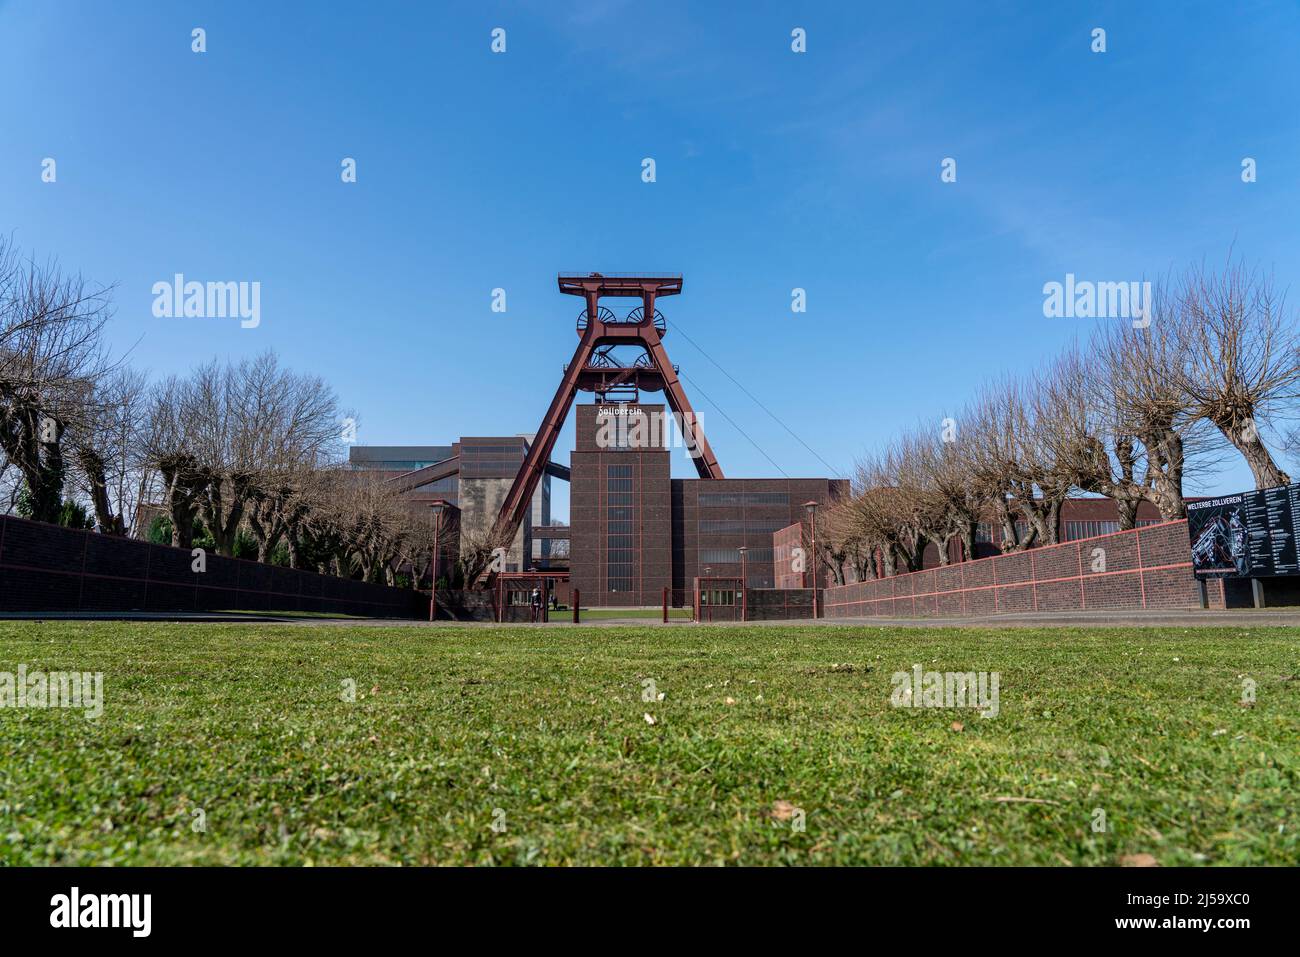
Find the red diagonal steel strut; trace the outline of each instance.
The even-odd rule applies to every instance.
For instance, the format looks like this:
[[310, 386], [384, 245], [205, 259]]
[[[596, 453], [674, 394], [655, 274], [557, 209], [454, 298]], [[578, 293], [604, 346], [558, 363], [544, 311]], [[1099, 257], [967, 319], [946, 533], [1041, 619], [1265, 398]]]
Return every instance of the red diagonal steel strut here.
[[538, 482], [548, 463], [558, 435], [565, 421], [576, 394], [579, 377], [594, 350], [596, 336], [594, 327], [589, 325], [578, 346], [543, 420], [538, 432], [503, 504], [494, 529], [493, 544], [507, 546], [513, 539], [527, 511]]

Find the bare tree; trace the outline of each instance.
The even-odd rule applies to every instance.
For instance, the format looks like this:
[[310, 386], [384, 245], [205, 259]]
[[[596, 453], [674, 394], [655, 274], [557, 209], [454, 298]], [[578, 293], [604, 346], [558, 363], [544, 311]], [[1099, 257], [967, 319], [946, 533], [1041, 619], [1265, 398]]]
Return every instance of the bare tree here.
[[459, 533], [459, 543], [455, 571], [455, 580], [468, 584], [477, 582], [493, 561], [493, 553], [497, 540], [489, 530], [474, 530], [462, 524]]
[[1210, 421], [1247, 462], [1258, 489], [1288, 484], [1291, 479], [1275, 462], [1261, 435], [1288, 403], [1295, 401], [1300, 375], [1300, 353], [1294, 324], [1285, 317], [1285, 296], [1275, 290], [1272, 278], [1230, 259], [1220, 273], [1201, 266], [1188, 270], [1181, 287], [1179, 327], [1186, 361], [1169, 372], [1177, 376], [1194, 417]]
[[1119, 324], [1100, 327], [1086, 357], [1072, 349], [1057, 363], [1049, 377], [1058, 407], [1071, 406], [1074, 436], [1061, 436], [1074, 441], [1077, 471], [1076, 482], [1081, 490], [1108, 496], [1116, 501], [1121, 529], [1133, 528], [1136, 523], [1138, 505], [1145, 500], [1155, 506], [1166, 521], [1185, 517], [1184, 485], [1191, 479], [1219, 464], [1217, 433], [1205, 420], [1196, 416], [1176, 370], [1185, 366], [1185, 338], [1179, 327], [1178, 301], [1164, 282], [1156, 286], [1146, 328]]
[[102, 346], [102, 330], [110, 315], [110, 288], [90, 286], [80, 275], [65, 275], [55, 261], [42, 265], [21, 258], [13, 245], [0, 237], [0, 446], [9, 462], [21, 473], [33, 519], [49, 522], [57, 521], [62, 506], [67, 467], [63, 442], [68, 427], [84, 425], [94, 404], [94, 384], [111, 368]]
[[1015, 478], [1019, 472], [1018, 460], [1019, 446], [1015, 431], [1018, 405], [1010, 385], [1002, 384], [985, 388], [962, 416], [963, 452], [975, 494], [987, 502], [1001, 531], [1001, 548], [1004, 553], [1029, 547], [1037, 530], [1031, 527], [1026, 536], [1018, 536], [1013, 509]]
[[876, 576], [873, 558], [873, 545], [864, 538], [864, 530], [856, 520], [851, 499], [829, 503], [822, 511], [823, 515], [819, 516], [818, 539], [819, 548], [824, 552], [825, 562], [837, 584], [845, 584], [845, 572], [851, 572], [853, 581], [866, 581]]
[[861, 460], [856, 466], [853, 481], [853, 494], [841, 519], [851, 524], [854, 533], [868, 550], [878, 556], [881, 577], [892, 576], [900, 564], [908, 571], [919, 569], [925, 541], [914, 520], [917, 513], [906, 492], [898, 487], [894, 475], [897, 450], [893, 454]]
[[266, 560], [306, 508], [308, 473], [338, 459], [338, 404], [333, 391], [317, 376], [297, 374], [280, 366], [273, 352], [235, 363], [212, 361], [195, 369], [186, 379], [169, 378], [156, 389], [148, 431], [151, 458], [162, 476], [165, 496], [173, 519], [173, 544], [188, 548], [195, 519], [200, 517], [214, 539], [218, 553], [233, 556], [238, 534], [246, 527], [257, 540], [260, 559]]
[[991, 494], [978, 482], [974, 445], [966, 441], [964, 424], [957, 417], [945, 417], [943, 430], [918, 428], [908, 441], [909, 472], [913, 477], [906, 483], [924, 502], [930, 517], [924, 522], [925, 535], [936, 545], [940, 566], [949, 563], [949, 543], [955, 538], [961, 542], [964, 558], [969, 559], [974, 553], [976, 531], [982, 515], [989, 504]]
[[410, 505], [378, 475], [370, 472], [335, 469], [332, 474], [328, 493], [313, 515], [314, 535], [331, 549], [331, 566], [334, 573], [345, 577], [357, 573], [365, 581], [385, 580], [390, 585], [395, 583], [395, 569], [411, 525]]
[[318, 470], [336, 465], [341, 461], [340, 413], [335, 393], [320, 377], [296, 374], [280, 369], [269, 353], [248, 366], [243, 375], [243, 400], [251, 410], [242, 427], [254, 433], [250, 457], [251, 476], [246, 514], [248, 526], [258, 544], [258, 560], [265, 561], [310, 507], [313, 477]]
[[211, 478], [211, 471], [200, 462], [196, 437], [191, 434], [187, 407], [190, 384], [174, 375], [156, 385], [150, 395], [145, 427], [144, 445], [147, 462], [159, 472], [162, 496], [171, 521], [173, 546], [189, 549], [192, 545], [200, 498]]
[[84, 418], [70, 427], [67, 433], [77, 468], [74, 472], [76, 483], [92, 504], [98, 529], [101, 533], [122, 536], [130, 530], [131, 519], [151, 480], [144, 442], [147, 412], [146, 378], [141, 372], [122, 367], [104, 375], [97, 386]]

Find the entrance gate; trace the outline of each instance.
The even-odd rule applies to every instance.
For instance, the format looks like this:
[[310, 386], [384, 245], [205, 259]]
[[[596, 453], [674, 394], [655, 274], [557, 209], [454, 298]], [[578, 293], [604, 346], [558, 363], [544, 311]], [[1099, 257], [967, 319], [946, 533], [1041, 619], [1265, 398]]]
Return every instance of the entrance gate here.
[[695, 578], [693, 607], [695, 620], [703, 622], [716, 621], [741, 621], [744, 601], [743, 584], [741, 578], [721, 577]]
[[[514, 622], [545, 623], [549, 621], [549, 609], [552, 590], [552, 579], [557, 576], [538, 573], [502, 573], [496, 577], [494, 592], [494, 617], [497, 622]], [[539, 605], [533, 602], [534, 589], [538, 591]]]

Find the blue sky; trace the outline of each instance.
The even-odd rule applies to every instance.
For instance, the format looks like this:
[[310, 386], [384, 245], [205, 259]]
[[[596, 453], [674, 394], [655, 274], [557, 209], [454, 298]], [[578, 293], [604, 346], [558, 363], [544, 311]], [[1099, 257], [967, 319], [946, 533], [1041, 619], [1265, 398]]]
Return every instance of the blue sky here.
[[[1044, 319], [1042, 285], [1066, 275], [1110, 281], [1150, 278], [1204, 257], [1222, 259], [1230, 244], [1290, 287], [1300, 273], [1299, 11], [1294, 3], [744, 3], [220, 3], [0, 1], [0, 227], [24, 248], [117, 286], [112, 341], [157, 376], [218, 356], [241, 357], [273, 347], [290, 366], [324, 375], [359, 416], [363, 444], [419, 444], [535, 430], [573, 348], [578, 301], [555, 292], [557, 270], [682, 271], [684, 295], [662, 302], [664, 314], [828, 461], [841, 470], [904, 427], [954, 410], [988, 377], [1031, 367], [1100, 320]], [[680, 335], [666, 340], [728, 476], [773, 475], [772, 457], [788, 475], [824, 475], [828, 469]], [[190, 279], [261, 282], [262, 322], [252, 330], [231, 319], [155, 318], [151, 286], [180, 272]], [[1232, 458], [1204, 492], [1250, 487], [1249, 472]], [[807, 313], [791, 313], [791, 288], [807, 289]], [[342, 158], [357, 159], [358, 182], [340, 182]], [[957, 183], [940, 182], [942, 158], [957, 159]], [[206, 28], [208, 53], [191, 52], [192, 28]], [[1092, 28], [1107, 30], [1107, 53], [1090, 52]], [[1241, 182], [1242, 158], [1257, 160], [1258, 182]], [[642, 158], [656, 159], [657, 183], [641, 182]], [[793, 28], [807, 30], [807, 53], [790, 51]], [[507, 53], [490, 52], [494, 27], [506, 29]], [[490, 311], [494, 287], [507, 290], [507, 313]], [[43, 158], [57, 160], [57, 183], [41, 182]], [[567, 462], [572, 423], [556, 454]]]

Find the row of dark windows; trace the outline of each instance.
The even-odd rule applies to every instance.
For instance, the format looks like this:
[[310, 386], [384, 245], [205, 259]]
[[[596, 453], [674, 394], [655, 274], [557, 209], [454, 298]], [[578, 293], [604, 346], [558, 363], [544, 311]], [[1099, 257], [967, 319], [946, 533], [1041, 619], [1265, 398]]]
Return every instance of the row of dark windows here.
[[433, 465], [442, 460], [432, 461], [410, 460], [360, 460], [349, 463], [354, 470], [380, 470], [403, 471], [413, 471]]
[[[697, 554], [697, 562], [701, 564], [739, 564], [741, 560], [740, 551], [735, 548], [700, 548]], [[773, 558], [773, 548], [749, 548], [746, 554], [747, 560], [757, 562], [770, 562]]]
[[724, 492], [722, 493], [703, 493], [698, 496], [697, 504], [702, 507], [736, 506], [747, 505], [789, 505], [789, 493], [767, 492]]
[[[1119, 522], [1111, 520], [1064, 521], [1062, 540], [1066, 542], [1120, 532]], [[976, 528], [975, 539], [977, 543], [994, 543], [994, 526], [989, 523], [979, 523]], [[1021, 543], [1028, 536], [1029, 524], [1024, 521], [1016, 521], [1014, 525], [1016, 541]], [[1158, 524], [1160, 520], [1137, 520], [1136, 527], [1143, 527]]]
[[762, 534], [775, 532], [792, 524], [787, 520], [763, 520], [759, 519], [743, 520], [703, 520], [698, 522], [698, 531], [702, 534], [735, 533], [749, 533]]
[[525, 447], [522, 442], [517, 445], [461, 445], [460, 450], [463, 457], [479, 457], [484, 455], [503, 454], [508, 453], [518, 455], [523, 453]]
[[[1120, 531], [1119, 521], [1066, 521], [1064, 525], [1063, 541], [1070, 541], [1114, 533]], [[1148, 520], [1136, 520], [1135, 527], [1143, 527], [1158, 524], [1160, 520]]]
[[632, 591], [635, 572], [635, 538], [633, 534], [634, 512], [632, 504], [633, 465], [616, 464], [606, 466], [607, 489], [608, 493], [606, 513], [607, 526], [606, 587], [608, 592], [628, 592]]
[[455, 477], [450, 477], [437, 480], [417, 487], [414, 491], [426, 493], [437, 492], [455, 492], [458, 487], [458, 479]]

